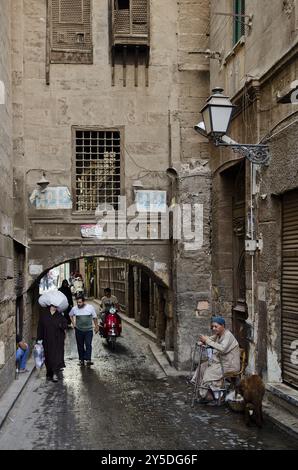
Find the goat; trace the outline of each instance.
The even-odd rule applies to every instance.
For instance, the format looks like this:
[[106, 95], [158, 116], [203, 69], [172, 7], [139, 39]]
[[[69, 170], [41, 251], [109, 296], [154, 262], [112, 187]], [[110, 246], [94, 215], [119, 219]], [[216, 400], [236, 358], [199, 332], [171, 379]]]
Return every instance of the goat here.
[[263, 421], [262, 406], [262, 402], [265, 392], [265, 386], [262, 379], [259, 375], [253, 375], [243, 378], [241, 381], [238, 388], [239, 392], [243, 397], [244, 401], [244, 406], [245, 422], [248, 427], [251, 421], [251, 417], [253, 417], [258, 427], [262, 428]]

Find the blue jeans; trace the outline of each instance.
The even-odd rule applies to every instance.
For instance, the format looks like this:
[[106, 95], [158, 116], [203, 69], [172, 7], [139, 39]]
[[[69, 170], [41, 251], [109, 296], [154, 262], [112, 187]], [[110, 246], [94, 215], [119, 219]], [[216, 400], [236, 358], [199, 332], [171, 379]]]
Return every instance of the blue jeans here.
[[22, 369], [26, 369], [26, 365], [29, 353], [29, 348], [28, 346], [26, 350], [21, 349], [23, 348], [18, 347], [18, 348], [16, 351], [16, 362], [18, 362], [20, 367], [18, 368]]
[[76, 328], [75, 331], [77, 346], [80, 361], [91, 361], [92, 348], [93, 330], [87, 331], [83, 331]]

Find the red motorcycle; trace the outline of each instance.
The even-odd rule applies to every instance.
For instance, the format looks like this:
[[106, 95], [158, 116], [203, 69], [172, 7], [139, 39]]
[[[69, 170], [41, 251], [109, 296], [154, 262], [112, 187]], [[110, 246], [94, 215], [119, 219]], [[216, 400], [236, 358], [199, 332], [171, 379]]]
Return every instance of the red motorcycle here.
[[102, 321], [102, 325], [100, 325], [100, 332], [101, 336], [105, 338], [108, 344], [112, 350], [115, 350], [116, 342], [117, 338], [121, 335], [122, 331], [122, 327], [121, 318], [117, 310], [114, 305], [110, 305], [105, 312], [104, 318]]

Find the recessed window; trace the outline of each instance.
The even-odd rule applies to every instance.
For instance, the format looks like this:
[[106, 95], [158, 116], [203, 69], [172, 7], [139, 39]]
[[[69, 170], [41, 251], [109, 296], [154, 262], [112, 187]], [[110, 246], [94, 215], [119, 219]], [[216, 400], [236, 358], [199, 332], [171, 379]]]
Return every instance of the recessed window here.
[[85, 40], [85, 33], [77, 33], [76, 35], [76, 39], [77, 43], [82, 44], [84, 44]]

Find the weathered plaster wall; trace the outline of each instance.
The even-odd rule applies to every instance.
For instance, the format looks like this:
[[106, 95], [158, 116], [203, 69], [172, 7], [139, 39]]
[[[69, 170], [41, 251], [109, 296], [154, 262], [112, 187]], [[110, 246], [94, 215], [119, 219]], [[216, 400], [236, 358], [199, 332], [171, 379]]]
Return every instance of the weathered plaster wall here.
[[[233, 2], [229, 0], [211, 0], [211, 31], [210, 44], [211, 49], [221, 53], [222, 61], [211, 60], [211, 87], [222, 85], [229, 96], [233, 96], [244, 85], [247, 78], [259, 78], [283, 56], [297, 40], [297, 32], [298, 6], [296, 0], [288, 0], [284, 1], [278, 0], [251, 0], [246, 2], [246, 15], [253, 15], [251, 28], [245, 26], [246, 32], [245, 43], [233, 48], [233, 16], [216, 15], [215, 12], [228, 13], [233, 13]], [[249, 23], [249, 18], [245, 18], [245, 22]]]

